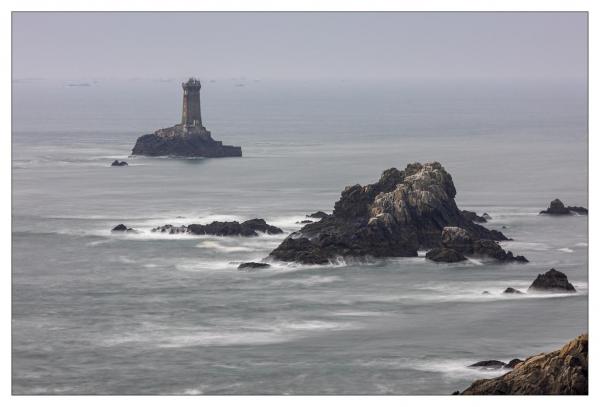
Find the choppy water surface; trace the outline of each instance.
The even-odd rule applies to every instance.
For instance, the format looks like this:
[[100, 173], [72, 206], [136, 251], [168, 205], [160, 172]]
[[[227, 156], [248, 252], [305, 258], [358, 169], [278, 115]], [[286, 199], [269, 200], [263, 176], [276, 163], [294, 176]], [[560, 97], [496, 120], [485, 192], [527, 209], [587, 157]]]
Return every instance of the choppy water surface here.
[[[243, 146], [244, 158], [210, 159], [175, 159], [127, 157], [138, 135], [176, 123], [180, 113], [179, 86], [176, 82], [97, 82], [86, 88], [42, 81], [14, 83], [13, 184], [13, 392], [19, 394], [108, 394], [448, 394], [469, 385], [473, 379], [497, 375], [464, 367], [483, 358], [507, 360], [553, 349], [587, 329], [587, 216], [553, 218], [536, 215], [556, 196], [569, 205], [587, 205], [587, 122], [585, 88], [558, 86], [384, 86], [360, 84], [292, 84], [208, 82], [203, 86], [203, 119], [217, 140]], [[150, 228], [168, 223], [182, 224], [261, 217], [289, 232], [299, 229], [297, 222], [315, 210], [331, 211], [344, 185], [374, 182], [385, 168], [432, 160], [439, 160], [454, 177], [459, 207], [488, 213], [494, 218], [488, 225], [515, 239], [503, 246], [530, 259], [530, 264], [499, 265], [474, 261], [456, 265], [432, 264], [421, 257], [319, 267], [279, 264], [268, 270], [242, 272], [235, 269], [240, 262], [260, 260], [285, 237], [229, 238], [152, 234]], [[566, 273], [577, 289], [577, 294], [510, 296], [499, 294], [508, 286], [525, 290], [537, 274], [554, 267]], [[110, 234], [118, 222], [142, 231], [138, 234]], [[110, 168], [113, 159], [127, 159], [129, 167]]]

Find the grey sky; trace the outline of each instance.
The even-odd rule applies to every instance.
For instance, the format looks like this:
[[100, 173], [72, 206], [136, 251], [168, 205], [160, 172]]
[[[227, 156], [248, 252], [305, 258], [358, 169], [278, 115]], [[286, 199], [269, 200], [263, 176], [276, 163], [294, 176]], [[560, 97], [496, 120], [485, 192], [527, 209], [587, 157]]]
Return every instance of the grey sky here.
[[299, 78], [314, 79], [342, 78], [347, 79], [496, 79], [585, 80], [587, 75], [587, 15], [583, 13], [13, 13], [13, 78], [156, 78], [185, 77], [193, 73], [204, 78], [222, 78], [235, 77], [289, 79]]

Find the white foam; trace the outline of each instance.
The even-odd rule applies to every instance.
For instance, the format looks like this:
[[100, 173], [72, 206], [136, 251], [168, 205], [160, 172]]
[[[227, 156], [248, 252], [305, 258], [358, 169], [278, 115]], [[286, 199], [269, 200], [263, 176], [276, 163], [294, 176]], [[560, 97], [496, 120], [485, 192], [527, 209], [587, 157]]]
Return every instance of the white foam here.
[[581, 243], [576, 243], [575, 246], [580, 247], [588, 247], [588, 243], [584, 242], [579, 242]]
[[566, 248], [560, 248], [556, 250], [564, 252], [569, 253], [573, 253], [574, 251], [572, 249], [568, 248], [564, 247]]

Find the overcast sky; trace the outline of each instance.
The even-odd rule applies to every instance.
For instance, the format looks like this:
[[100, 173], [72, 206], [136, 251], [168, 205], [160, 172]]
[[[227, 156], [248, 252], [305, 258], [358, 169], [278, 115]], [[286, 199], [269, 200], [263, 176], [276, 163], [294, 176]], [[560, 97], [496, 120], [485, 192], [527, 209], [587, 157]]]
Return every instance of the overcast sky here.
[[316, 79], [340, 78], [347, 79], [493, 79], [585, 80], [587, 75], [587, 15], [583, 13], [13, 13], [13, 78], [178, 78], [196, 75], [203, 78]]

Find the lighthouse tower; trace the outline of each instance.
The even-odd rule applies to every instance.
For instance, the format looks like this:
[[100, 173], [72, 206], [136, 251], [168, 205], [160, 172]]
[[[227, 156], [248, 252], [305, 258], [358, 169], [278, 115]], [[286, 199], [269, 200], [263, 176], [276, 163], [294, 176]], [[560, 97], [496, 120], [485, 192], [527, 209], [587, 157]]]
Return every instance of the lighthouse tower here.
[[182, 83], [183, 91], [182, 125], [187, 129], [191, 127], [198, 128], [202, 128], [200, 101], [200, 94], [201, 84], [199, 80], [191, 77], [187, 82]]

